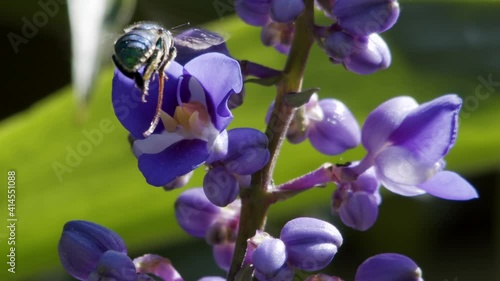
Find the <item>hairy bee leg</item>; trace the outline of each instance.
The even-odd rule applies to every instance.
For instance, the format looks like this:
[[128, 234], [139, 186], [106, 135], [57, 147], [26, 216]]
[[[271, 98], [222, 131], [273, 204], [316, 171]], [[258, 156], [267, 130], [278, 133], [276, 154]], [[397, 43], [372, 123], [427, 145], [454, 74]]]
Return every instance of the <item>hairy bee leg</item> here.
[[163, 100], [163, 93], [164, 85], [165, 81], [169, 78], [164, 73], [164, 69], [159, 70], [159, 88], [158, 99], [155, 114], [148, 130], [143, 133], [143, 136], [146, 137], [150, 136], [153, 132], [157, 126], [159, 122], [161, 114], [161, 108]]

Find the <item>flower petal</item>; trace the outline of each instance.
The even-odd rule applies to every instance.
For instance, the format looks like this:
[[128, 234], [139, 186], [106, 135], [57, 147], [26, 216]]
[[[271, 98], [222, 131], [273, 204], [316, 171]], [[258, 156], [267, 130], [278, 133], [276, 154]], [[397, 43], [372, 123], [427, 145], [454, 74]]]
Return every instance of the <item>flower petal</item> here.
[[139, 158], [139, 168], [149, 184], [156, 186], [162, 186], [174, 180], [176, 177], [181, 176], [195, 169], [204, 163], [208, 157], [209, 153], [207, 149], [207, 142], [196, 139], [190, 140], [182, 140], [168, 147], [160, 153], [154, 154], [142, 154]]
[[170, 260], [161, 256], [153, 254], [145, 254], [144, 256], [138, 257], [133, 260], [138, 273], [148, 273], [153, 274], [158, 277], [165, 281], [184, 281], [180, 275], [173, 266]]
[[235, 244], [233, 243], [223, 243], [225, 244], [221, 244], [215, 245], [213, 247], [213, 256], [217, 266], [227, 272], [228, 272], [231, 264], [232, 259], [235, 246]]
[[355, 277], [355, 281], [424, 281], [421, 277], [421, 271], [417, 264], [414, 261], [407, 257], [399, 254], [385, 253], [371, 257], [363, 262], [358, 268]]
[[433, 165], [446, 155], [455, 142], [458, 129], [458, 113], [462, 103], [461, 99], [456, 95], [450, 94], [435, 99], [421, 105], [407, 116], [398, 128], [390, 135], [389, 140], [396, 145], [404, 146], [407, 150], [412, 152], [412, 157], [416, 160], [429, 165]]
[[379, 70], [388, 68], [391, 62], [391, 54], [388, 46], [384, 40], [378, 34], [374, 33], [366, 37], [357, 37], [353, 51], [351, 55], [343, 60], [342, 61], [343, 64], [348, 70], [358, 74], [371, 74]]
[[208, 199], [214, 204], [221, 207], [225, 207], [226, 206], [235, 200], [239, 193], [239, 186], [237, 181], [235, 177], [228, 171], [222, 166], [216, 166], [208, 171], [204, 178], [203, 185], [203, 189]]
[[186, 64], [184, 68], [189, 74], [195, 77], [201, 84], [207, 94], [207, 103], [210, 116], [215, 127], [220, 131], [226, 128], [233, 117], [227, 105], [227, 100], [231, 93], [238, 93], [242, 90], [243, 82], [239, 63], [233, 59], [220, 53], [206, 53], [195, 58]]
[[303, 0], [271, 0], [271, 17], [274, 21], [284, 23], [290, 23], [294, 21], [297, 17], [297, 16], [301, 14], [305, 7]]
[[222, 161], [227, 169], [232, 173], [239, 175], [249, 175], [261, 169], [268, 161], [270, 157], [270, 153], [267, 147], [268, 145], [268, 140], [265, 134], [255, 129], [247, 128], [236, 128], [238, 129], [233, 129], [228, 132], [228, 152], [226, 156]]
[[378, 215], [378, 207], [377, 200], [375, 196], [366, 192], [353, 192], [349, 197], [343, 204], [340, 208], [339, 212], [342, 222], [348, 226], [357, 230], [363, 231], [367, 230], [372, 227], [376, 220]]
[[241, 19], [250, 25], [258, 26], [262, 26], [266, 24], [270, 19], [270, 10], [271, 0], [240, 0], [235, 2], [235, 6], [234, 7], [236, 12]]
[[413, 98], [406, 96], [402, 96], [393, 98], [383, 103], [370, 113], [365, 122], [362, 128], [362, 145], [370, 152], [375, 153], [387, 142], [389, 137], [400, 125], [409, 112], [418, 107], [418, 103]]
[[445, 199], [452, 200], [468, 200], [478, 198], [478, 194], [474, 187], [459, 175], [453, 172], [449, 171], [441, 171], [429, 180], [419, 185], [420, 188], [424, 190], [431, 195]]
[[210, 202], [206, 196], [202, 188], [195, 188], [184, 191], [175, 202], [175, 213], [176, 219], [181, 228], [189, 234], [196, 237], [204, 238], [209, 228], [215, 220], [221, 211], [221, 209]]
[[100, 257], [96, 269], [87, 277], [86, 281], [118, 280], [134, 280], [137, 278], [136, 269], [133, 262], [126, 254], [112, 250], [108, 250]]
[[[129, 78], [122, 74], [119, 70], [115, 70], [112, 86], [112, 101], [115, 114], [124, 127], [137, 139], [144, 139], [143, 133], [148, 129], [153, 118], [156, 110], [158, 95], [158, 76], [154, 80], [150, 82], [146, 104], [141, 101], [142, 92], [136, 86], [134, 80]], [[171, 104], [170, 97], [176, 95], [178, 78], [182, 73], [182, 66], [175, 62], [171, 62], [167, 70], [168, 80], [166, 80], [164, 92], [164, 101], [162, 107], [167, 112], [167, 106]], [[162, 126], [161, 121], [154, 132], [159, 132], [164, 127]], [[173, 106], [175, 107], [176, 103]]]

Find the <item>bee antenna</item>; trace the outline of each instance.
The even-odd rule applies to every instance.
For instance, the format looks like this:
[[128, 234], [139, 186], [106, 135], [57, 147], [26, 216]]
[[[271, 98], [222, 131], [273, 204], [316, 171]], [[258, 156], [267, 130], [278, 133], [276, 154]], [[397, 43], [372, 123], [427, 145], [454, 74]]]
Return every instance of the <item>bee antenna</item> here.
[[185, 27], [185, 26], [189, 26], [190, 24], [190, 22], [187, 22], [173, 27], [169, 30], [174, 30]]

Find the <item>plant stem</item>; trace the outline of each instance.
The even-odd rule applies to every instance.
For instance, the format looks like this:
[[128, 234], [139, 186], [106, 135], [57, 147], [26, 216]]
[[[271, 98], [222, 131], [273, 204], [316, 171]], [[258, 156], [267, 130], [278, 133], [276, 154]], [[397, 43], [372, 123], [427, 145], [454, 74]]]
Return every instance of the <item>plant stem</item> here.
[[288, 105], [283, 100], [284, 96], [290, 93], [301, 91], [302, 83], [305, 69], [309, 53], [314, 40], [313, 34], [314, 14], [314, 0], [305, 0], [305, 7], [304, 11], [297, 19], [295, 26], [295, 32], [290, 51], [283, 72], [281, 80], [277, 83], [277, 95], [275, 101], [275, 106], [266, 130], [266, 134], [269, 140], [269, 150], [271, 155], [269, 163], [259, 171], [252, 175], [252, 184], [250, 188], [241, 190], [240, 195], [242, 202], [239, 227], [237, 239], [235, 245], [235, 250], [227, 280], [234, 281], [236, 275], [240, 269], [244, 259], [247, 246], [247, 240], [255, 235], [256, 230], [263, 230], [266, 221], [268, 208], [273, 203], [272, 196], [268, 191], [272, 186], [272, 180], [274, 168], [287, 131], [296, 109]]

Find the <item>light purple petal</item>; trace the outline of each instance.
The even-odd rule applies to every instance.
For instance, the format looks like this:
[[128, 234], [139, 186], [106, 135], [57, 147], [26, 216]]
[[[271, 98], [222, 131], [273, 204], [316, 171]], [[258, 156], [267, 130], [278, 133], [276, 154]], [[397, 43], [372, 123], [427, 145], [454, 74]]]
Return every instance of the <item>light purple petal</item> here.
[[430, 165], [436, 163], [447, 154], [455, 142], [458, 129], [458, 113], [462, 103], [461, 99], [456, 95], [445, 95], [423, 104], [409, 114], [401, 124], [398, 129], [391, 134], [389, 140], [396, 145], [403, 146], [413, 153], [412, 157], [421, 162]]
[[334, 31], [328, 35], [325, 39], [325, 50], [328, 56], [338, 61], [341, 61], [350, 56], [355, 49], [355, 40], [352, 35], [345, 32], [339, 31]]
[[312, 145], [320, 152], [329, 155], [336, 155], [344, 152], [348, 149], [356, 147], [360, 142], [360, 129], [356, 120], [349, 109], [340, 101], [333, 99], [324, 99], [319, 102], [319, 105], [323, 112], [323, 120], [319, 121], [313, 121], [307, 133], [307, 135]]
[[201, 238], [205, 238], [207, 231], [221, 211], [221, 209], [210, 202], [206, 196], [202, 188], [195, 188], [184, 191], [178, 198], [175, 203], [175, 215], [178, 223], [184, 231], [193, 236]]
[[407, 257], [399, 254], [387, 253], [374, 256], [364, 261], [358, 268], [355, 277], [355, 281], [424, 281], [421, 277], [421, 271], [417, 264], [414, 261]]
[[221, 277], [215, 276], [207, 276], [205, 277], [201, 277], [203, 278], [196, 280], [199, 281], [226, 281], [226, 279]]
[[418, 103], [413, 98], [406, 96], [402, 96], [393, 98], [383, 103], [370, 113], [365, 122], [362, 128], [362, 144], [369, 152], [374, 153], [378, 151], [388, 140], [389, 137], [400, 125], [409, 112], [418, 107]]
[[267, 164], [270, 157], [270, 153], [268, 149], [268, 140], [265, 134], [255, 129], [247, 128], [236, 128], [238, 129], [233, 129], [228, 132], [229, 145], [228, 146], [228, 152], [226, 156], [222, 161], [229, 172], [239, 175], [249, 175], [257, 171]]
[[274, 21], [284, 23], [291, 23], [301, 14], [305, 7], [303, 0], [271, 0], [271, 17]]
[[229, 57], [219, 53], [208, 53], [199, 56], [187, 63], [184, 68], [189, 74], [195, 77], [201, 84], [207, 94], [207, 103], [210, 116], [215, 127], [220, 131], [226, 128], [229, 123], [232, 119], [232, 115], [227, 105], [227, 100], [231, 93], [237, 93], [241, 92], [243, 85], [240, 66], [237, 61]]
[[161, 152], [156, 154], [143, 154], [139, 157], [138, 164], [141, 171], [149, 184], [156, 186], [162, 186], [172, 181], [177, 177], [186, 174], [195, 169], [204, 163], [208, 157], [209, 153], [207, 149], [207, 142], [200, 140], [195, 139], [191, 140], [183, 140], [170, 146]]
[[214, 245], [213, 248], [213, 256], [217, 266], [227, 272], [229, 271], [235, 246], [234, 243], [225, 243], [223, 244]]
[[180, 275], [173, 266], [170, 260], [161, 256], [153, 254], [147, 254], [140, 257], [134, 259], [133, 263], [134, 262], [137, 272], [142, 273], [151, 273], [165, 281], [184, 281]]
[[[143, 103], [141, 100], [142, 93], [135, 85], [134, 80], [123, 75], [119, 70], [115, 70], [112, 86], [112, 100], [114, 111], [118, 119], [127, 130], [137, 139], [144, 139], [143, 133], [149, 128], [150, 124], [153, 119], [156, 109], [158, 94], [158, 77], [156, 76], [154, 81], [151, 81], [149, 87], [149, 94], [146, 98], [147, 102]], [[182, 66], [175, 62], [171, 62], [167, 70], [168, 79], [164, 86], [164, 101], [162, 107], [166, 112], [168, 107], [172, 104], [171, 100], [175, 95], [177, 87], [178, 78], [182, 73]], [[154, 132], [160, 132], [164, 125], [160, 123]], [[174, 108], [177, 103], [174, 103]]]
[[236, 179], [225, 167], [221, 166], [217, 166], [210, 169], [205, 176], [203, 182], [203, 189], [208, 199], [214, 204], [221, 207], [225, 207], [226, 206], [235, 200], [239, 193], [239, 187], [238, 183]]
[[378, 206], [377, 201], [374, 195], [364, 192], [353, 192], [349, 197], [342, 205], [339, 211], [340, 217], [343, 223], [350, 227], [361, 231], [365, 231], [372, 227], [376, 221], [378, 214]]
[[254, 252], [252, 256], [252, 260], [256, 270], [267, 277], [271, 277], [275, 275], [278, 271], [284, 265], [287, 260], [287, 253], [285, 245], [281, 239], [270, 238], [262, 242], [257, 248]]
[[394, 193], [404, 196], [414, 196], [421, 195], [426, 193], [425, 191], [416, 186], [399, 184], [392, 181], [379, 174], [378, 173], [378, 178], [383, 186], [387, 189]]
[[452, 200], [468, 200], [478, 198], [478, 194], [474, 187], [468, 182], [459, 175], [453, 172], [449, 171], [441, 171], [433, 177], [427, 181], [419, 185], [420, 188], [424, 190], [431, 195], [445, 199]]
[[395, 0], [336, 0], [335, 4], [333, 8], [333, 13], [338, 20], [340, 26], [353, 35], [368, 35], [374, 33], [380, 33], [386, 31], [394, 25], [399, 15], [399, 3]]
[[375, 158], [375, 167], [378, 175], [395, 183], [405, 185], [417, 185], [426, 181], [432, 177], [438, 172], [439, 166], [434, 163], [430, 163], [423, 161], [417, 157], [413, 151], [411, 151], [405, 147], [397, 146], [390, 146], [383, 149]]
[[389, 67], [391, 62], [391, 54], [388, 46], [384, 40], [378, 34], [374, 33], [366, 37], [357, 37], [356, 40], [354, 49], [350, 56], [344, 59], [342, 62], [346, 69], [355, 73], [363, 75], [371, 74], [379, 70], [385, 69]]
[[236, 0], [234, 6], [235, 10], [239, 17], [249, 25], [260, 26], [264, 26], [270, 19], [270, 5], [271, 0]]

